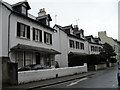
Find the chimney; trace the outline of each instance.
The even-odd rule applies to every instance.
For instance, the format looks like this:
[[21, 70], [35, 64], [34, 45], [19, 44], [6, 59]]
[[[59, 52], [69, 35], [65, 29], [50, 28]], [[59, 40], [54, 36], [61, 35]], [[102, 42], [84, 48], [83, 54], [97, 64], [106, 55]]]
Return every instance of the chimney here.
[[78, 31], [79, 30], [78, 25], [74, 25], [74, 31]]
[[38, 17], [41, 16], [47, 15], [46, 14], [45, 8], [41, 8], [43, 9], [40, 9], [38, 13]]

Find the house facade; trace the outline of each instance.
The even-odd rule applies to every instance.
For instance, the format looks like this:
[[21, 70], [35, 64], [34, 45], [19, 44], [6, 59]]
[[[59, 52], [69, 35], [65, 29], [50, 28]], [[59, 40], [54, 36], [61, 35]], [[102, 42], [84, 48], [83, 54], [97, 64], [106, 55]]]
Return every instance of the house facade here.
[[89, 43], [88, 47], [89, 51], [88, 49], [89, 53], [90, 54], [99, 54], [100, 53], [102, 48], [102, 44], [100, 44], [100, 40], [101, 42], [100, 38], [94, 37], [91, 35], [87, 36], [85, 36], [86, 40], [89, 42], [88, 45]]
[[2, 14], [1, 18], [0, 16], [2, 23], [1, 27], [3, 28], [0, 30], [2, 33], [1, 33], [2, 38], [1, 40], [2, 46], [1, 51], [2, 49], [2, 53], [0, 53], [0, 56], [3, 57], [9, 57], [11, 62], [18, 63], [18, 68], [21, 67], [31, 64], [40, 64], [51, 67], [52, 66], [54, 66], [55, 55], [57, 54], [61, 54], [59, 52], [53, 49], [54, 48], [53, 45], [54, 44], [53, 37], [54, 39], [53, 35], [55, 31], [55, 29], [51, 28], [50, 25], [50, 21], [52, 21], [52, 20], [49, 14], [46, 14], [45, 9], [40, 9], [39, 14], [38, 12], [38, 17], [31, 17], [31, 15], [29, 15], [28, 11], [30, 8], [29, 3], [26, 1], [24, 1], [11, 5], [7, 3], [2, 1], [0, 4], [0, 13]]
[[94, 36], [90, 37], [91, 40], [89, 41], [88, 37], [89, 39], [89, 37], [84, 36], [84, 30], [80, 29], [80, 31], [77, 25], [73, 26], [71, 25], [65, 26], [63, 27], [59, 25], [55, 25], [54, 28], [55, 29], [58, 31], [54, 34], [54, 40], [56, 43], [54, 45], [55, 50], [57, 50], [62, 53], [60, 55], [56, 55], [55, 58], [56, 62], [57, 60], [60, 65], [60, 67], [64, 67], [68, 66], [69, 56], [74, 55], [80, 55], [95, 54], [99, 54], [101, 50], [102, 46], [99, 42], [101, 40], [98, 38], [94, 38], [92, 37]]

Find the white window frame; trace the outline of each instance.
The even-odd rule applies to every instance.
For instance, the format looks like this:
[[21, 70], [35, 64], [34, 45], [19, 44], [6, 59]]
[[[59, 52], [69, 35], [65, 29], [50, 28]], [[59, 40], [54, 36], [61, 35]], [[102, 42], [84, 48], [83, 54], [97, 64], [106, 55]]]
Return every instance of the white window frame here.
[[20, 24], [20, 37], [23, 38], [27, 38], [27, 26], [23, 24]]
[[49, 44], [50, 44], [50, 34], [48, 33], [46, 33], [46, 43]]
[[21, 13], [26, 15], [27, 14], [27, 10], [25, 6], [20, 7], [22, 8], [21, 12], [23, 12]]

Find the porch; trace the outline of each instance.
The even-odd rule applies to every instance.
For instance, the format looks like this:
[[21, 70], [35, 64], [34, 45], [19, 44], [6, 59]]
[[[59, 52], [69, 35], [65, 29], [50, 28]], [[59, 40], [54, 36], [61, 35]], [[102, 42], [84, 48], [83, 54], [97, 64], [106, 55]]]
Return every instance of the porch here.
[[40, 64], [45, 66], [54, 67], [55, 65], [55, 54], [59, 54], [61, 53], [52, 49], [48, 49], [40, 47], [31, 46], [27, 45], [19, 44], [11, 48], [10, 55], [10, 60], [13, 62], [18, 63], [18, 68], [23, 67], [27, 65], [36, 64]]

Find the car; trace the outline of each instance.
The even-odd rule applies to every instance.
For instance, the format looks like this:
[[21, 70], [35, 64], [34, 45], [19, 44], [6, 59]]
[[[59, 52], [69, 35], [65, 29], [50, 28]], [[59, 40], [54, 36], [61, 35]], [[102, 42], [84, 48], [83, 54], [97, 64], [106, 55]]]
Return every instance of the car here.
[[39, 64], [33, 64], [31, 65], [27, 65], [18, 69], [18, 71], [26, 71], [33, 70], [46, 69], [51, 69], [51, 67], [46, 66]]
[[118, 69], [117, 77], [118, 81], [118, 85], [120, 86], [120, 66]]

